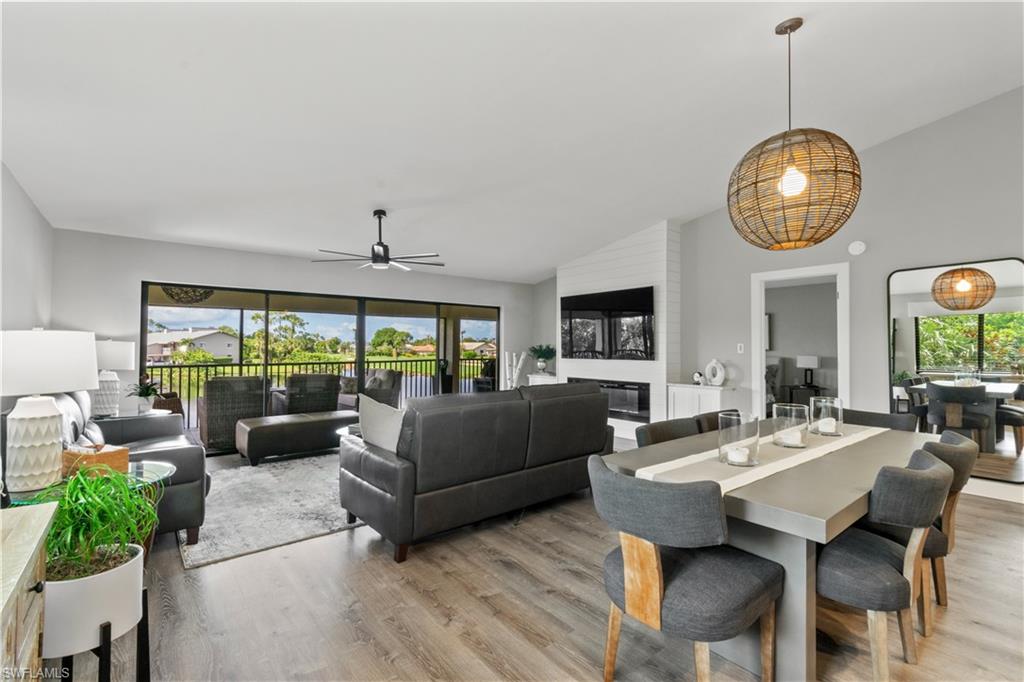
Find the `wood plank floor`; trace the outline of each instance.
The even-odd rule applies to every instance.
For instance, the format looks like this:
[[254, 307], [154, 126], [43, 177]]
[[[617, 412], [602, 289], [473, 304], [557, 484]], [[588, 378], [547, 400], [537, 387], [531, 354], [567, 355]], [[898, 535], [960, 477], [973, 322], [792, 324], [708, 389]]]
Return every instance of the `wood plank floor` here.
[[[596, 516], [590, 497], [582, 494], [528, 510], [520, 519], [495, 519], [413, 547], [405, 564], [392, 563], [390, 546], [366, 526], [185, 572], [172, 534], [158, 537], [149, 568], [153, 676], [161, 680], [571, 680], [599, 680], [608, 605], [601, 579], [601, 560], [616, 538]], [[1024, 506], [965, 495], [960, 504], [957, 550], [947, 561], [950, 609], [937, 608], [935, 635], [919, 639], [919, 666], [903, 664], [895, 619], [889, 621], [889, 658], [894, 680], [1024, 680], [1024, 575]], [[654, 633], [624, 617], [617, 669], [617, 680], [694, 680], [690, 643]], [[819, 677], [828, 680], [861, 680], [871, 677], [865, 615], [823, 604], [819, 608]], [[116, 642], [114, 680], [133, 680], [134, 633]], [[717, 680], [753, 680], [750, 674], [713, 654], [712, 672]], [[85, 653], [75, 659], [77, 679], [95, 679], [95, 657]]]

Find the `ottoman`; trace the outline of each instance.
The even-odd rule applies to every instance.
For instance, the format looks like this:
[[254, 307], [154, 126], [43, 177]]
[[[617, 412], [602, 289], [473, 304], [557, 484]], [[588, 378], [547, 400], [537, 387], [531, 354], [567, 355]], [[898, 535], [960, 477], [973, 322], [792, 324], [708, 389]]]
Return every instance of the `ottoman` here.
[[335, 448], [339, 445], [337, 431], [342, 427], [358, 423], [359, 415], [355, 410], [340, 410], [325, 412], [268, 416], [242, 419], [236, 423], [235, 442], [238, 452], [247, 458], [254, 467], [265, 457], [310, 453]]

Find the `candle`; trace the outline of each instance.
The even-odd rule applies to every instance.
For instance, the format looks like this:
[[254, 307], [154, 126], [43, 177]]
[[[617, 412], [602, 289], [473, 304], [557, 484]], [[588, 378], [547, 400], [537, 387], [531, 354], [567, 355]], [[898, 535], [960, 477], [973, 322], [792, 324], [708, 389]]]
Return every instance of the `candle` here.
[[749, 460], [749, 449], [745, 447], [730, 447], [726, 449], [726, 455], [728, 463], [733, 464], [747, 464]]
[[826, 418], [822, 418], [818, 423], [818, 429], [819, 433], [824, 433], [831, 434], [836, 432], [837, 426], [837, 420], [834, 418], [828, 417]]
[[799, 446], [803, 444], [803, 439], [802, 430], [799, 428], [791, 428], [777, 433], [777, 439], [779, 443], [785, 446]]

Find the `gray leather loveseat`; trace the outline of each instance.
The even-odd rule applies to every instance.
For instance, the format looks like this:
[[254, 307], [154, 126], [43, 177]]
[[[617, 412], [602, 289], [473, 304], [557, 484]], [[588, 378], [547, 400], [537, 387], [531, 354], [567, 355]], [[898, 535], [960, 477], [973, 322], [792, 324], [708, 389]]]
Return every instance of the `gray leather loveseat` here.
[[607, 424], [608, 400], [595, 383], [580, 383], [530, 387], [491, 393], [445, 395], [409, 400], [396, 454], [366, 443], [354, 435], [341, 436], [339, 485], [341, 503], [350, 516], [361, 519], [395, 545], [395, 561], [404, 561], [409, 544], [434, 534], [571, 493], [589, 486], [587, 456], [612, 452], [613, 431]]

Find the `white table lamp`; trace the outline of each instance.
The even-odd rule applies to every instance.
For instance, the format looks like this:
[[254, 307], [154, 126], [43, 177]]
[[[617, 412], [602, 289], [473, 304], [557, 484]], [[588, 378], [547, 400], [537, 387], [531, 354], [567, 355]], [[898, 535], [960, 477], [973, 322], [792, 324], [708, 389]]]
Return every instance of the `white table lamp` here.
[[99, 369], [98, 381], [99, 389], [93, 393], [93, 413], [97, 416], [118, 416], [121, 393], [121, 385], [119, 377], [115, 370], [135, 370], [135, 343], [127, 341], [97, 340], [96, 347], [97, 365]]
[[4, 472], [7, 489], [16, 492], [39, 489], [61, 480], [63, 417], [53, 397], [45, 394], [98, 388], [95, 340], [92, 332], [37, 330], [0, 332], [0, 394], [7, 396], [26, 396], [19, 399], [7, 419], [6, 463]]
[[814, 386], [813, 374], [813, 370], [819, 368], [819, 357], [808, 355], [798, 355], [796, 361], [797, 368], [804, 369], [804, 386]]

